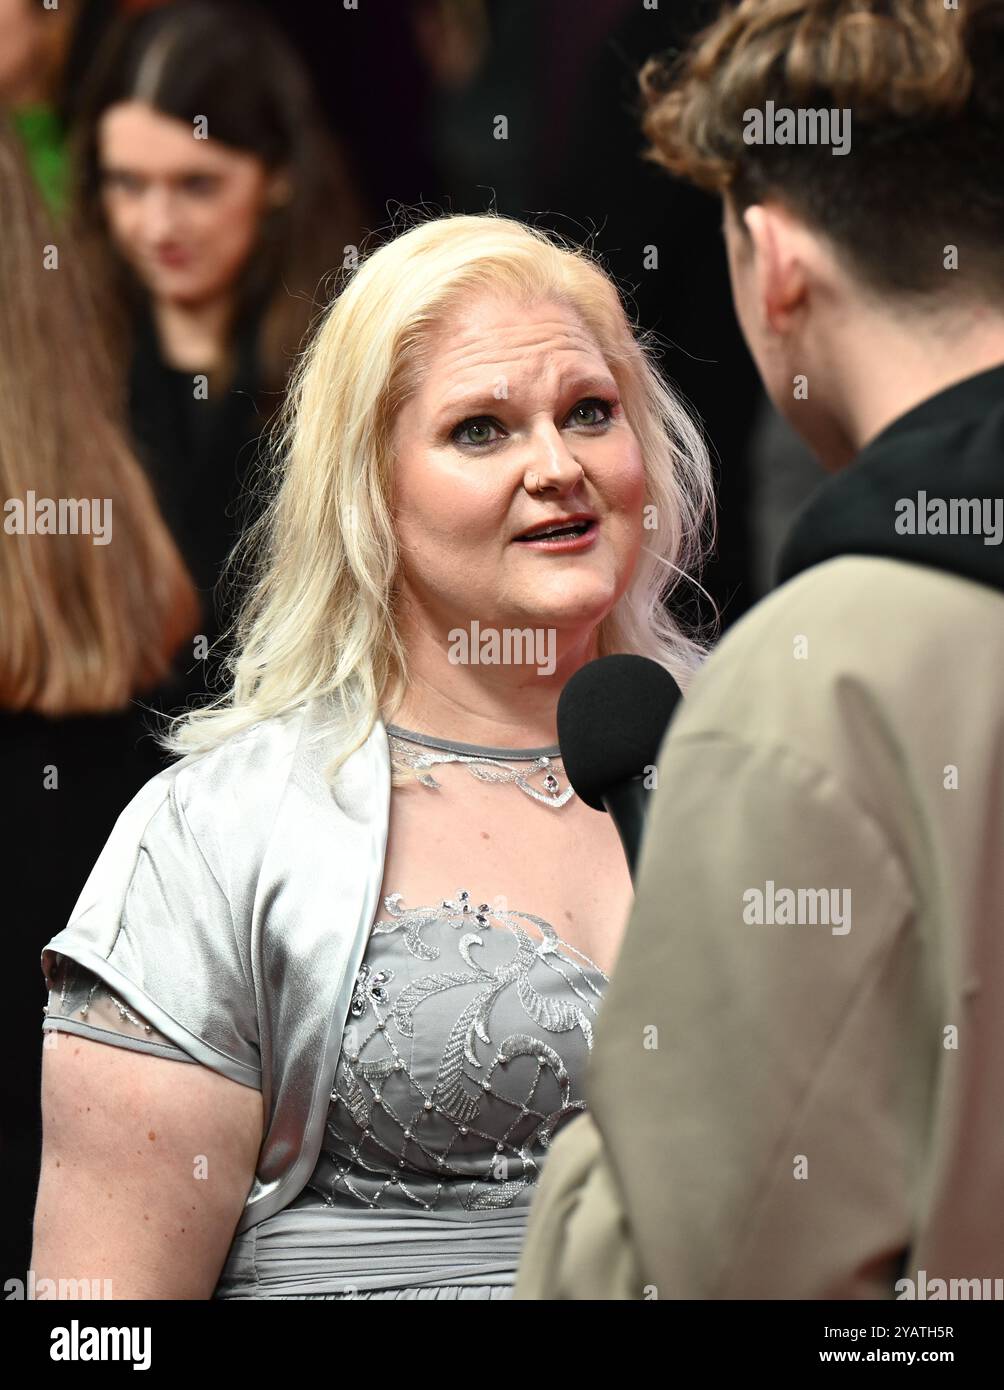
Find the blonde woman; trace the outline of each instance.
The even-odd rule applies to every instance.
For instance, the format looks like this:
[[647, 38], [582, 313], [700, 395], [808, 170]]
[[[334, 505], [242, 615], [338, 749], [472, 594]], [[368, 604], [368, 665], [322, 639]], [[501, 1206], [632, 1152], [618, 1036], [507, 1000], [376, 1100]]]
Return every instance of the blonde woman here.
[[[710, 506], [709, 461], [700, 435], [631, 328], [613, 284], [589, 256], [509, 219], [455, 216], [419, 224], [369, 255], [329, 310], [301, 365], [290, 397], [273, 500], [248, 540], [262, 567], [239, 621], [230, 694], [177, 722], [168, 743], [184, 757], [150, 782], [123, 813], [66, 929], [50, 942], [42, 961], [51, 986], [44, 1082], [45, 1152], [36, 1218], [35, 1277], [100, 1275], [118, 1298], [509, 1297], [533, 1190], [554, 1133], [582, 1108], [582, 1077], [631, 894], [615, 827], [573, 797], [555, 743], [555, 707], [565, 681], [587, 660], [614, 651], [646, 653], [685, 684], [701, 650], [667, 615], [662, 600], [698, 561]], [[528, 629], [536, 640], [513, 660], [493, 660], [489, 641]], [[563, 539], [528, 538], [546, 526], [569, 528]]]

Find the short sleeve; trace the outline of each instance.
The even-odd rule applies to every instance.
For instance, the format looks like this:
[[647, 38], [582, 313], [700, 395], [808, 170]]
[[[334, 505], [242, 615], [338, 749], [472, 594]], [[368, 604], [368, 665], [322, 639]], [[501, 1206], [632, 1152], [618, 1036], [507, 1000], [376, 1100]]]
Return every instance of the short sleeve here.
[[197, 1060], [180, 1049], [108, 989], [100, 978], [64, 956], [60, 965], [53, 968], [47, 1005], [44, 1009], [43, 1031], [59, 1031], [173, 1060], [192, 1063]]
[[[42, 953], [42, 970], [50, 987], [62, 990], [61, 967], [67, 958], [96, 978], [117, 1003], [144, 1022], [138, 1031], [118, 1034], [142, 1041], [146, 1024], [156, 1031], [159, 1046], [169, 1047], [241, 1083], [261, 1090], [258, 1020], [248, 949], [249, 931], [236, 921], [220, 882], [233, 880], [224, 865], [211, 866], [187, 819], [175, 776], [180, 762], [149, 781], [121, 813], [83, 888], [66, 927], [48, 942]], [[112, 1018], [105, 999], [90, 1021]]]

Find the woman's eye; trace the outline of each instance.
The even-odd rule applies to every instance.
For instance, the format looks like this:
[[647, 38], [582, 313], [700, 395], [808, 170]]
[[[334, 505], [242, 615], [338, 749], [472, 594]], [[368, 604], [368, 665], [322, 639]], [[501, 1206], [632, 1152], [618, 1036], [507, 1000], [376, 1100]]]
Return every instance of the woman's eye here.
[[451, 437], [456, 443], [471, 445], [476, 447], [495, 442], [494, 438], [490, 436], [489, 431], [497, 429], [495, 422], [485, 416], [463, 422], [453, 430]]
[[597, 398], [592, 398], [580, 402], [574, 407], [569, 418], [571, 423], [589, 427], [606, 423], [612, 418], [613, 402]]
[[[498, 441], [504, 434], [497, 422], [489, 417], [474, 417], [459, 424], [451, 433], [451, 439], [456, 443], [467, 447], [482, 448]], [[578, 402], [568, 417], [566, 423], [586, 429], [604, 426], [612, 419], [615, 402], [599, 398], [591, 398]]]
[[184, 179], [182, 186], [186, 192], [198, 196], [206, 196], [215, 191], [219, 180], [211, 175], [190, 175]]
[[140, 192], [142, 186], [142, 180], [139, 176], [123, 171], [106, 171], [101, 175], [103, 185], [106, 189], [132, 193]]

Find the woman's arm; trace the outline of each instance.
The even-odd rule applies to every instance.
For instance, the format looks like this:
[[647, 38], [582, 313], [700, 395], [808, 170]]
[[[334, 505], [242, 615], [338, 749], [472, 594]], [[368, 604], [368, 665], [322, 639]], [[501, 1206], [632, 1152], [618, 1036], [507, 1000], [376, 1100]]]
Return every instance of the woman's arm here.
[[43, 1049], [42, 1094], [43, 1148], [31, 1263], [36, 1279], [111, 1279], [110, 1297], [129, 1299], [207, 1299], [212, 1296], [253, 1180], [262, 1137], [263, 1113], [261, 1093], [202, 1066], [181, 1063], [63, 1033], [49, 1033], [59, 1041]]

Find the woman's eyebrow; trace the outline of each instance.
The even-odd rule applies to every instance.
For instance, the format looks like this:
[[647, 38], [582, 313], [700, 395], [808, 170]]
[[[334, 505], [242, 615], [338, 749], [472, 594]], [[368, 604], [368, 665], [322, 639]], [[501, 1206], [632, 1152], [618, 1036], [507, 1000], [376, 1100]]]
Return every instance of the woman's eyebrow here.
[[[497, 408], [501, 399], [513, 400], [512, 396], [500, 397], [492, 389], [481, 389], [446, 401], [437, 413], [437, 419], [450, 415], [466, 412]], [[611, 375], [593, 373], [568, 377], [561, 386], [562, 395], [573, 390], [584, 393], [594, 392], [609, 394], [617, 394], [617, 386]]]

